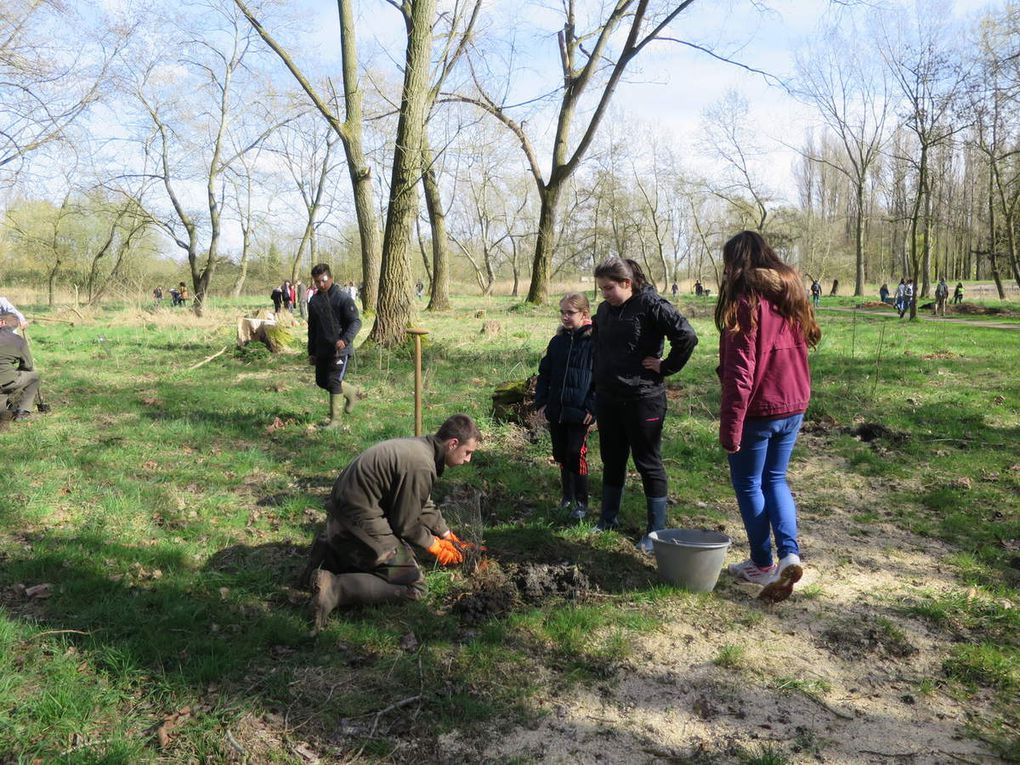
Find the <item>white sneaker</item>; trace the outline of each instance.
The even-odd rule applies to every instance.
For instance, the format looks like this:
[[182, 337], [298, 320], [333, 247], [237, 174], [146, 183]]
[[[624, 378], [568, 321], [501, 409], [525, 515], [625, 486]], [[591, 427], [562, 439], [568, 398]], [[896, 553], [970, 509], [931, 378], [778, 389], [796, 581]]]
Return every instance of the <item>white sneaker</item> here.
[[803, 574], [803, 570], [799, 556], [791, 553], [783, 557], [778, 564], [778, 572], [773, 581], [767, 584], [759, 594], [758, 598], [771, 603], [778, 603], [787, 599], [792, 593], [794, 584], [800, 580]]
[[779, 567], [774, 563], [771, 565], [763, 568], [758, 566], [750, 559], [738, 563], [730, 564], [727, 568], [729, 574], [740, 580], [747, 581], [755, 584], [766, 585], [770, 583], [775, 577]]

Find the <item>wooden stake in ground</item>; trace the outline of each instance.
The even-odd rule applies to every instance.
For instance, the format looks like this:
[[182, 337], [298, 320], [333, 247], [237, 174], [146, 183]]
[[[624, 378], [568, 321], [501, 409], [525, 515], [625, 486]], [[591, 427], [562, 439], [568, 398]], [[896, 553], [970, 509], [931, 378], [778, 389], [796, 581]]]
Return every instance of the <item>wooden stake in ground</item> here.
[[417, 328], [412, 328], [407, 330], [408, 334], [414, 335], [415, 350], [415, 436], [421, 436], [423, 431], [422, 420], [422, 351], [421, 337], [428, 334], [428, 330]]

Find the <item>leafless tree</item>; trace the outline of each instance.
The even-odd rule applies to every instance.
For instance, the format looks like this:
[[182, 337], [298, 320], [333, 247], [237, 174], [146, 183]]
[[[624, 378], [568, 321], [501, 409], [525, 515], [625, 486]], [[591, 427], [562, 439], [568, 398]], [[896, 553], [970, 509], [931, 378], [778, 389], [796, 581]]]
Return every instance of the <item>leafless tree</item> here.
[[340, 99], [329, 82], [330, 96], [324, 96], [315, 88], [283, 46], [274, 38], [242, 0], [235, 0], [237, 6], [266, 43], [282, 61], [315, 107], [339, 137], [344, 146], [351, 183], [361, 249], [363, 288], [361, 292], [363, 306], [367, 309], [376, 310], [378, 296], [381, 262], [380, 232], [374, 199], [372, 171], [365, 152], [363, 104], [364, 92], [359, 72], [358, 52], [352, 0], [338, 0], [344, 117], [340, 117], [335, 106]]
[[826, 127], [835, 135], [842, 150], [841, 161], [832, 162], [822, 155], [810, 156], [811, 161], [826, 163], [849, 180], [853, 190], [853, 209], [855, 256], [855, 296], [863, 296], [865, 276], [865, 242], [866, 196], [869, 180], [880, 154], [885, 137], [886, 118], [890, 107], [889, 89], [886, 68], [872, 65], [875, 57], [862, 43], [863, 38], [852, 25], [850, 29], [830, 27], [820, 44], [814, 45], [797, 57], [798, 76], [797, 93], [803, 99], [816, 107]]
[[[452, 96], [459, 100], [473, 104], [491, 114], [513, 132], [525, 153], [538, 193], [540, 209], [528, 302], [542, 304], [547, 298], [560, 203], [566, 183], [576, 171], [592, 143], [614, 94], [630, 64], [652, 42], [661, 39], [671, 24], [694, 1], [664, 3], [661, 11], [649, 0], [617, 0], [602, 7], [603, 12], [596, 11], [588, 23], [580, 21], [577, 0], [563, 0], [563, 24], [558, 33], [562, 82], [552, 153], [551, 167], [547, 175], [542, 169], [537, 150], [523, 121], [515, 118], [512, 104], [490, 92], [479, 77], [475, 76], [476, 94]], [[580, 138], [572, 146], [571, 135], [589, 88], [593, 90], [594, 106], [584, 112], [585, 123], [579, 129]]]
[[[917, 183], [910, 223], [910, 252], [911, 270], [919, 296], [927, 296], [930, 276], [932, 217], [932, 180], [930, 176], [932, 153], [935, 147], [950, 139], [963, 127], [955, 112], [966, 77], [953, 46], [956, 33], [949, 26], [952, 16], [948, 4], [942, 0], [927, 0], [915, 6], [913, 14], [889, 12], [884, 18], [879, 45], [880, 53], [902, 95], [904, 123], [914, 136], [916, 145], [912, 160], [916, 167]], [[911, 303], [910, 318], [916, 317], [916, 300]], [[918, 233], [922, 247], [918, 251]]]
[[743, 225], [765, 232], [772, 195], [758, 175], [754, 164], [764, 155], [757, 132], [749, 117], [749, 108], [746, 98], [731, 89], [721, 99], [706, 110], [702, 120], [701, 142], [706, 153], [719, 163], [718, 170], [706, 189], [727, 203], [741, 220]]

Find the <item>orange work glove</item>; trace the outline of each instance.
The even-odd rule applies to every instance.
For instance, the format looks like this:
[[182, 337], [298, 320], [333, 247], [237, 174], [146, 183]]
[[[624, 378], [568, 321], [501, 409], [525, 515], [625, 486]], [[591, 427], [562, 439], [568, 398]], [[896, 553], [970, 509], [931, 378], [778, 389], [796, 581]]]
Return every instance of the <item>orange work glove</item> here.
[[487, 547], [476, 545], [470, 542], [466, 542], [457, 537], [453, 531], [451, 530], [445, 538], [452, 542], [459, 550], [466, 550], [478, 549], [486, 552]]
[[435, 538], [434, 542], [427, 548], [427, 552], [433, 555], [441, 565], [445, 566], [453, 564], [458, 564], [463, 562], [463, 554], [449, 539]]

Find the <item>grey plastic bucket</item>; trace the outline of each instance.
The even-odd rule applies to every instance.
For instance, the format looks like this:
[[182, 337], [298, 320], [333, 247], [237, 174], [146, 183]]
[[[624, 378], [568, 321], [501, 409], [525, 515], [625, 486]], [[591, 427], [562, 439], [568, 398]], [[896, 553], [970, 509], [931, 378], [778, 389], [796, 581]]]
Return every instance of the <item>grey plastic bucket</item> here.
[[691, 529], [665, 529], [650, 533], [659, 575], [664, 581], [681, 586], [693, 592], [711, 592], [717, 583], [731, 540], [727, 535], [715, 531]]

